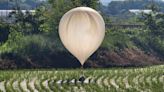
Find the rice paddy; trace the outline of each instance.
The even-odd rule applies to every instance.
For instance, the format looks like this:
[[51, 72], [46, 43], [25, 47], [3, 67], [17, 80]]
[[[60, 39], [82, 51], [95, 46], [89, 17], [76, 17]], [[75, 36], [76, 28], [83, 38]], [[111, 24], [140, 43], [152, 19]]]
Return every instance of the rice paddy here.
[[164, 65], [160, 65], [158, 66], [154, 66], [142, 68], [119, 68], [99, 69], [84, 69], [85, 80], [83, 81], [79, 81], [79, 79], [81, 75], [80, 69], [58, 69], [60, 70], [53, 69], [27, 70], [1, 70], [0, 73], [0, 92], [164, 92]]

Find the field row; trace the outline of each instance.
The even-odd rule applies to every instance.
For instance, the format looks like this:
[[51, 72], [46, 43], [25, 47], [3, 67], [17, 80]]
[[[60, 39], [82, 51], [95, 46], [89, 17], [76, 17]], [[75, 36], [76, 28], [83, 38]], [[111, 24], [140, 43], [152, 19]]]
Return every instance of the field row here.
[[85, 78], [86, 78], [83, 82], [79, 80], [80, 76], [79, 69], [75, 70], [36, 70], [8, 71], [0, 71], [0, 91], [3, 92], [110, 92], [159, 92], [163, 92], [164, 88], [164, 66], [158, 66], [154, 67], [143, 68], [133, 69], [97, 69], [93, 70], [93, 69], [84, 70]]

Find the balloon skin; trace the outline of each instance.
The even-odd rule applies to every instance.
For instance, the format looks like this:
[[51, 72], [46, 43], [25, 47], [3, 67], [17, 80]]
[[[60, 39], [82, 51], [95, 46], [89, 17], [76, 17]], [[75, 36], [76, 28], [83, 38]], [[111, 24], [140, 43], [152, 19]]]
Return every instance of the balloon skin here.
[[88, 58], [96, 51], [101, 44], [104, 38], [105, 34], [105, 25], [104, 21], [102, 17], [98, 12], [91, 8], [87, 7], [78, 7], [69, 11], [65, 14], [63, 16], [60, 21], [59, 28], [59, 35], [61, 40], [64, 45], [68, 50], [71, 54], [72, 53], [80, 62], [82, 66]]

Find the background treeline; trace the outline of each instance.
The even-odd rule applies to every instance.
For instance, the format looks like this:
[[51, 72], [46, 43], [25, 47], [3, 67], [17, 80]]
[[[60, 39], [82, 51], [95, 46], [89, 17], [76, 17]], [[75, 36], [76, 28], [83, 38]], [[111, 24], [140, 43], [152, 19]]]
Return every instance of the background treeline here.
[[34, 9], [39, 6], [43, 3], [46, 3], [43, 1], [47, 1], [45, 0], [0, 0], [0, 9], [3, 10], [10, 10], [14, 8], [15, 8], [16, 4], [19, 4], [19, 7], [22, 9]]
[[[130, 13], [129, 10], [134, 9], [150, 9], [152, 4], [156, 4], [158, 6], [158, 10], [161, 10], [159, 11], [164, 13], [164, 2], [161, 0], [126, 0], [124, 1], [111, 1], [111, 3], [110, 3], [106, 6], [102, 5], [100, 6], [101, 8], [102, 13], [108, 16], [109, 18], [110, 16], [110, 21], [112, 21], [112, 23], [120, 23], [124, 24], [125, 22], [123, 21], [126, 21], [127, 25], [129, 22], [129, 24], [133, 23], [131, 24], [142, 24], [136, 19], [140, 16], [135, 17], [137, 16], [133, 13]], [[128, 18], [128, 22], [127, 20]]]
[[[35, 14], [28, 11], [26, 13], [22, 13], [21, 10], [22, 9], [19, 4], [16, 4], [16, 11], [11, 13], [7, 18], [9, 20], [13, 20], [9, 22], [1, 18], [0, 25], [0, 69], [23, 68], [64, 68], [68, 67], [71, 68], [80, 66], [80, 64], [63, 46], [59, 38], [58, 33], [58, 25], [62, 15], [72, 8], [82, 6], [86, 6], [91, 7], [97, 10], [102, 14], [104, 18], [106, 23], [112, 23], [111, 18], [108, 14], [101, 11], [103, 7], [101, 3], [97, 0], [48, 0], [47, 2], [40, 5], [35, 10]], [[149, 14], [142, 14], [136, 18], [138, 22], [144, 24], [144, 28], [127, 28], [125, 29], [117, 27], [110, 28], [106, 28], [106, 34], [105, 39], [98, 51], [95, 52], [91, 57], [85, 64], [85, 67], [101, 67], [124, 66], [141, 66], [159, 64], [163, 64], [164, 58], [164, 14], [160, 13], [158, 9], [159, 5], [151, 3], [149, 8], [154, 10]], [[127, 21], [123, 21], [128, 23], [128, 18]]]
[[109, 15], [114, 15], [118, 16], [125, 13], [129, 11], [129, 9], [147, 9], [151, 7], [150, 5], [154, 3], [159, 6], [157, 7], [162, 11], [160, 12], [164, 12], [164, 2], [159, 0], [125, 0], [124, 2], [120, 1], [112, 1], [112, 2], [108, 4], [108, 7], [107, 5], [104, 9], [103, 7], [104, 12], [105, 12]]

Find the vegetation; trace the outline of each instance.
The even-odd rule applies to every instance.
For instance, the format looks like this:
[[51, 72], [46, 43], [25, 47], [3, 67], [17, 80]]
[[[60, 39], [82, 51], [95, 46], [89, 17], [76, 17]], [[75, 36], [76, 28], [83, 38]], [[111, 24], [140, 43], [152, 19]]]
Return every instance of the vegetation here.
[[[164, 89], [164, 64], [164, 40], [164, 14], [160, 12], [159, 5], [151, 4], [146, 5], [146, 7], [154, 11], [149, 14], [145, 14], [143, 13], [137, 16], [133, 14], [124, 11], [120, 12], [119, 9], [125, 5], [127, 10], [132, 7], [137, 7], [141, 2], [145, 4], [147, 0], [142, 0], [137, 3], [137, 0], [128, 0], [123, 3], [118, 1], [113, 4], [115, 2], [109, 3], [114, 7], [108, 6], [108, 10], [112, 10], [114, 16], [110, 15], [105, 11], [105, 6], [98, 2], [100, 0], [49, 0], [45, 3], [39, 4], [42, 2], [35, 0], [23, 0], [19, 3], [12, 0], [8, 3], [4, 0], [0, 0], [0, 9], [8, 4], [8, 7], [14, 7], [15, 11], [10, 13], [9, 16], [0, 18], [0, 88], [0, 92], [66, 92], [64, 91], [77, 92], [151, 92], [162, 92]], [[88, 59], [84, 65], [85, 70], [77, 69], [81, 66], [77, 59], [73, 56], [65, 49], [60, 40], [58, 34], [58, 26], [62, 15], [71, 9], [80, 6], [86, 6], [91, 7], [99, 11], [104, 18], [106, 24], [117, 24], [122, 23], [127, 24], [142, 24], [142, 27], [123, 27], [119, 26], [106, 28], [106, 36], [100, 48]], [[24, 2], [26, 2], [28, 7], [32, 10], [35, 5], [35, 2], [40, 5], [35, 9], [35, 13], [27, 11], [24, 14], [20, 9], [25, 9]], [[79, 80], [83, 73], [86, 79], [83, 81]], [[57, 68], [72, 68], [67, 70]], [[123, 17], [120, 17], [116, 14], [122, 14]], [[118, 67], [116, 68], [108, 68], [110, 67]], [[94, 69], [96, 68], [103, 68], [101, 69]]]
[[159, 12], [164, 12], [164, 5], [163, 7], [164, 2], [163, 2], [160, 0], [124, 0], [124, 2], [120, 1], [113, 1], [106, 6], [101, 5], [101, 10], [106, 16], [111, 17], [110, 19], [113, 23], [130, 24], [143, 24], [136, 20], [137, 17], [135, 16], [138, 16], [139, 18], [140, 14], [139, 16], [134, 14], [129, 12], [129, 10], [134, 9], [150, 9], [150, 8], [152, 4], [156, 4], [157, 5], [159, 10], [161, 11]]
[[115, 92], [121, 91], [122, 92], [135, 92], [146, 91], [157, 92], [161, 92], [164, 90], [163, 85], [164, 87], [164, 81], [163, 83], [164, 78], [163, 71], [164, 67], [162, 64], [161, 66], [157, 66], [141, 68], [134, 68], [124, 69], [120, 68], [114, 69], [116, 68], [106, 69], [86, 69], [83, 71], [85, 75], [86, 78], [83, 83], [77, 79], [82, 75], [78, 72], [82, 70], [77, 69], [75, 70], [54, 70], [56, 69], [46, 70], [41, 69], [39, 70], [16, 70], [0, 71], [0, 91], [4, 92], [6, 91], [11, 92], [15, 91], [26, 92], [40, 91], [53, 92], [60, 91], [64, 92], [66, 91], [77, 92], [81, 91], [86, 92], [104, 92], [108, 91]]
[[5, 9], [10, 10], [11, 10], [15, 8], [15, 5], [16, 7], [18, 3], [20, 7], [20, 8], [25, 10], [28, 9], [34, 9], [38, 6], [40, 6], [43, 2], [44, 4], [43, 0], [1, 0], [0, 3], [0, 9], [3, 10], [7, 10]]
[[[35, 13], [32, 13], [28, 11], [25, 13], [21, 12], [21, 8], [19, 4], [16, 4], [16, 11], [11, 13], [7, 18], [11, 21], [6, 21], [2, 18], [0, 22], [0, 69], [17, 68], [46, 68], [53, 67], [57, 68], [74, 67], [78, 67], [81, 65], [77, 61], [63, 46], [59, 38], [58, 33], [58, 28], [59, 22], [63, 14], [69, 10], [75, 7], [82, 6], [86, 6], [91, 7], [100, 11], [105, 20], [106, 24], [111, 23], [115, 23], [111, 20], [115, 17], [109, 17], [107, 13], [100, 9], [101, 4], [96, 0], [48, 0], [48, 2], [43, 4], [36, 8]], [[90, 59], [86, 62], [85, 67], [100, 67], [123, 66], [141, 66], [157, 64], [163, 64], [164, 58], [164, 37], [163, 39], [164, 31], [164, 14], [158, 12], [156, 8], [149, 5], [149, 9], [153, 9], [153, 12], [149, 14], [142, 14], [139, 16], [135, 16], [135, 18], [132, 17], [123, 23], [132, 23], [133, 19], [137, 23], [142, 23], [144, 26], [144, 28], [121, 28], [117, 27], [111, 28], [106, 28], [106, 34], [105, 39], [102, 45], [99, 50], [92, 55]], [[129, 5], [128, 1], [126, 1], [127, 5]], [[130, 17], [129, 13], [125, 13]], [[120, 23], [119, 19], [116, 23]], [[132, 57], [128, 56], [131, 55]]]

